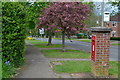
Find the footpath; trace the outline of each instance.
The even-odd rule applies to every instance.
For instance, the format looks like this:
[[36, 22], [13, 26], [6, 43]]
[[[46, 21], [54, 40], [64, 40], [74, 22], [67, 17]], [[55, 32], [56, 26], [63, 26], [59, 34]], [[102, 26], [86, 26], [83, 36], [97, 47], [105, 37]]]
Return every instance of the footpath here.
[[49, 60], [43, 56], [44, 55], [40, 53], [39, 49], [27, 43], [27, 48], [26, 52], [25, 56], [26, 54], [26, 59], [25, 64], [18, 72], [19, 74], [15, 77], [18, 78], [57, 78], [54, 73], [51, 69], [49, 64], [50, 64]]

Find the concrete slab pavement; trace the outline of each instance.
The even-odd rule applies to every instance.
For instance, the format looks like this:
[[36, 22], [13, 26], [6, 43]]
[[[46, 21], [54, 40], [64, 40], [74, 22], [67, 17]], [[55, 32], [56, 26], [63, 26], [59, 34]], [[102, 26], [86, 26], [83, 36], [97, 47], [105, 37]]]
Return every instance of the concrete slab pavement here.
[[40, 53], [39, 49], [29, 44], [27, 44], [27, 48], [26, 59], [25, 65], [19, 70], [19, 74], [14, 78], [57, 78], [57, 77], [50, 67], [49, 63], [50, 65], [50, 63], [48, 59], [43, 56], [44, 55]]

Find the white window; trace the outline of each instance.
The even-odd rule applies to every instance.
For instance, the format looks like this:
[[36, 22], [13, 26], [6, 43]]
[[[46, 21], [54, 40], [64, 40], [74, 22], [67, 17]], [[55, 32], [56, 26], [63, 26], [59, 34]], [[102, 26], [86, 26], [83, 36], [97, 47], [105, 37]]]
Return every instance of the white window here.
[[106, 27], [109, 27], [109, 22], [106, 22]]
[[112, 22], [112, 26], [115, 27], [117, 26], [117, 23], [116, 22]]
[[116, 31], [112, 31], [112, 37], [115, 37], [116, 35]]

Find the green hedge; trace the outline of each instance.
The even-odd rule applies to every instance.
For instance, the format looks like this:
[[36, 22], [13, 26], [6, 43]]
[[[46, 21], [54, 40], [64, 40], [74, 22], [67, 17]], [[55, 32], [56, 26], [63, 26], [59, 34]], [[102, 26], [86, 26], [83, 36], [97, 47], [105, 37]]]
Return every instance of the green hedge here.
[[120, 41], [120, 37], [111, 37], [110, 40], [116, 40]]
[[3, 78], [8, 78], [13, 77], [11, 76], [15, 74], [15, 69], [24, 63], [24, 59], [25, 43], [26, 34], [25, 20], [25, 16], [24, 7], [25, 6], [21, 5], [25, 3], [13, 2], [3, 2], [2, 5], [2, 21], [3, 19], [2, 24], [2, 60], [3, 66], [2, 64], [3, 70], [2, 68], [3, 72], [2, 74]]
[[[1, 39], [2, 33], [2, 16], [0, 16], [0, 76], [0, 80], [2, 79], [2, 74], [1, 76], [2, 72], [2, 53], [1, 55], [2, 52], [1, 51], [2, 50], [1, 46], [2, 48], [1, 43], [2, 37]], [[2, 15], [2, 3], [0, 1], [0, 15]]]

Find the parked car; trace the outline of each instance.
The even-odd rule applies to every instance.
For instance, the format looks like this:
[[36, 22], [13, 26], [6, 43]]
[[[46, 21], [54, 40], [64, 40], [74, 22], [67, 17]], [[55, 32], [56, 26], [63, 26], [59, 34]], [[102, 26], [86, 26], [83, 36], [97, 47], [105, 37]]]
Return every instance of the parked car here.
[[88, 35], [83, 33], [79, 33], [75, 35], [78, 37], [76, 38], [88, 38]]
[[91, 39], [92, 37], [92, 35], [89, 35], [88, 38]]

